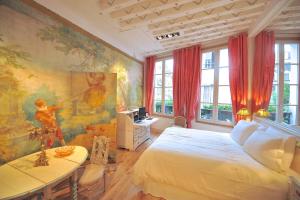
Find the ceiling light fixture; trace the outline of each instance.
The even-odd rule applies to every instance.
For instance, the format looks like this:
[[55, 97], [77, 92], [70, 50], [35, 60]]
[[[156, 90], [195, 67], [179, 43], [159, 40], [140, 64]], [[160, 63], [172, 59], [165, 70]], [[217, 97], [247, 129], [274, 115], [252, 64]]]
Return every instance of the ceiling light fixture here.
[[155, 37], [157, 41], [158, 40], [167, 39], [176, 37], [180, 36], [180, 32], [172, 32], [174, 33], [169, 33], [160, 35]]

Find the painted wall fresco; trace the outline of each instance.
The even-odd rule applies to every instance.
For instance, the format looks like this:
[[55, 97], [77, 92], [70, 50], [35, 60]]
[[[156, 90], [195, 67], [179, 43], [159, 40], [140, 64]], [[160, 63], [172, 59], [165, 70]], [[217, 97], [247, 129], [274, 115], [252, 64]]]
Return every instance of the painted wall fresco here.
[[91, 144], [91, 139], [94, 134], [106, 135], [111, 137], [115, 137], [116, 111], [125, 109], [131, 106], [142, 106], [143, 73], [141, 64], [100, 43], [93, 40], [65, 25], [26, 5], [14, 0], [0, 0], [0, 164], [35, 151], [38, 149], [39, 144], [28, 139], [27, 129], [33, 126], [39, 126], [39, 122], [36, 120], [35, 113], [37, 109], [35, 103], [37, 99], [43, 99], [47, 105], [59, 105], [60, 109], [56, 110], [56, 120], [62, 130], [65, 141], [69, 144], [76, 144], [88, 146]]

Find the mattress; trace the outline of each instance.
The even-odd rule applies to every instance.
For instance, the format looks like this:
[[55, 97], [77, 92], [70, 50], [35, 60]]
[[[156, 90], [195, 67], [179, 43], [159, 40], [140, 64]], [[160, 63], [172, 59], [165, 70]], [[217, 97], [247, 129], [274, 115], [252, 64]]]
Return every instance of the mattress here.
[[[181, 128], [175, 127], [169, 127], [158, 138], [141, 156], [134, 167], [133, 179], [135, 184], [142, 188], [146, 192], [152, 193], [152, 195], [165, 198], [171, 200], [182, 199], [180, 200], [197, 199], [223, 199], [264, 200], [268, 199], [275, 200], [282, 200], [287, 198], [288, 186], [288, 178], [284, 175], [276, 172], [267, 168], [253, 159], [246, 153], [243, 150], [240, 145], [234, 142], [228, 133], [223, 133]], [[166, 187], [166, 190], [161, 189]]]

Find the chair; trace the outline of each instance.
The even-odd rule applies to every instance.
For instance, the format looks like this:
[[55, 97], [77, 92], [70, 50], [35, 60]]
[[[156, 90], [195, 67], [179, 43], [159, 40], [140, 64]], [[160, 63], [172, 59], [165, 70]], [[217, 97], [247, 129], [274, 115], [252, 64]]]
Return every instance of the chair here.
[[94, 189], [98, 189], [102, 182], [101, 180], [103, 180], [103, 189], [101, 193], [105, 192], [105, 167], [108, 161], [109, 143], [109, 138], [102, 136], [95, 136], [93, 141], [93, 145], [92, 150], [90, 162], [85, 168], [84, 172], [79, 181], [80, 190], [84, 191], [88, 190], [82, 194], [87, 197], [89, 199], [94, 195], [97, 193]]
[[181, 127], [186, 128], [186, 119], [182, 116], [176, 116], [174, 119], [174, 126], [178, 126]]

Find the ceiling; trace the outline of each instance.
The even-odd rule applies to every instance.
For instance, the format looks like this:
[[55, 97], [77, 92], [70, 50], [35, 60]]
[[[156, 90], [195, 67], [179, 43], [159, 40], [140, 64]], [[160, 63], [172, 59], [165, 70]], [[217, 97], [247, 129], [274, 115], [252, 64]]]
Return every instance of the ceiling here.
[[[243, 31], [247, 31], [259, 20], [261, 16], [266, 15], [266, 10], [270, 10], [274, 3], [283, 0], [91, 0], [87, 1], [77, 0], [35, 0], [35, 1], [96, 36], [102, 39], [133, 57], [139, 60], [143, 60], [145, 56], [156, 54], [166, 54], [175, 49], [200, 43], [204, 47], [217, 45], [226, 43], [228, 37], [235, 34]], [[278, 16], [271, 18], [266, 26], [268, 30], [274, 30], [281, 36], [300, 37], [300, 0], [286, 0], [291, 4], [278, 9], [280, 13], [272, 12]], [[180, 36], [157, 41], [156, 36], [180, 31]]]
[[269, 30], [274, 30], [276, 34], [277, 37], [299, 38], [300, 38], [300, 0], [295, 0], [275, 18], [266, 29]]

